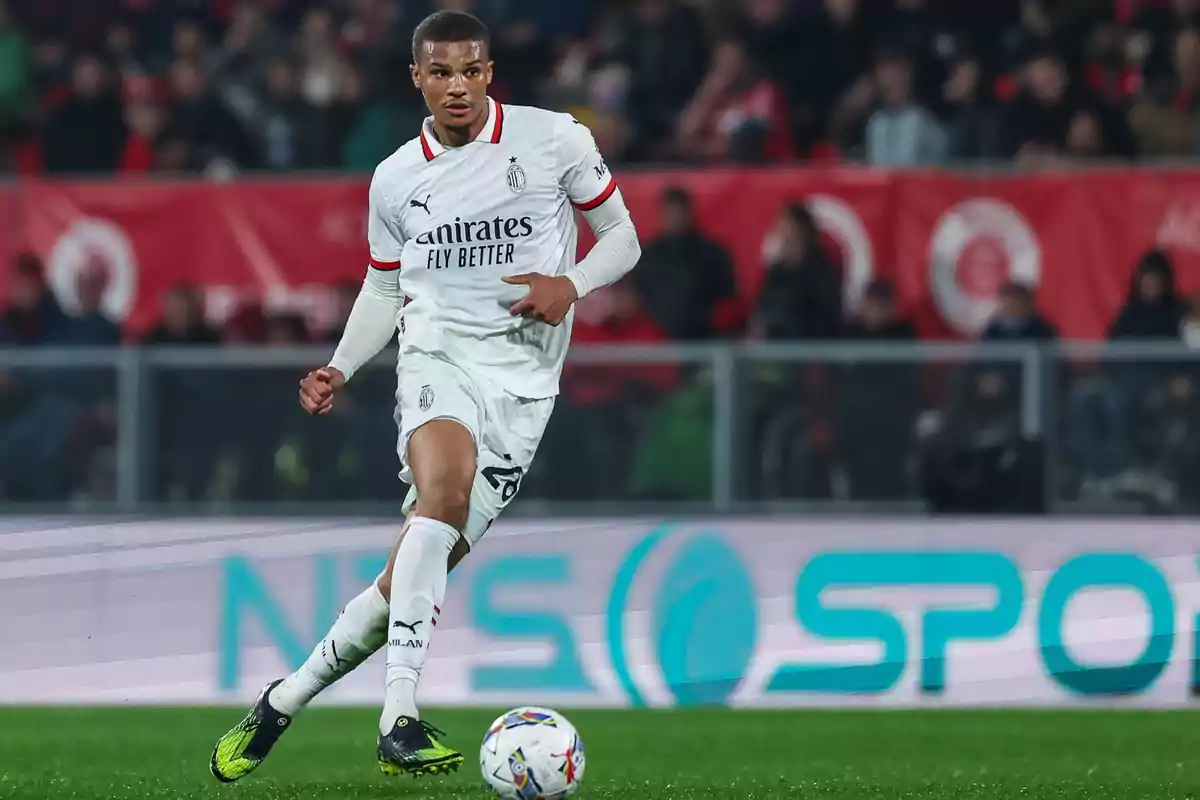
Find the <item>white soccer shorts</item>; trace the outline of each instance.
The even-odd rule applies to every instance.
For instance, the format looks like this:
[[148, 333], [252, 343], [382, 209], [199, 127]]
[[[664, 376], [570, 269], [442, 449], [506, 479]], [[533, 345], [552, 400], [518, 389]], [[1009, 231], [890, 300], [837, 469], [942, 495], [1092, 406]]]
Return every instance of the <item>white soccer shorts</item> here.
[[[454, 420], [469, 430], [476, 444], [477, 472], [471, 494], [468, 521], [463, 534], [473, 548], [492, 523], [515, 496], [535, 454], [554, 406], [554, 398], [534, 399], [520, 398], [493, 386], [485, 380], [473, 378], [465, 369], [449, 359], [425, 353], [406, 353], [401, 358], [397, 370], [398, 382], [395, 418], [399, 432], [398, 453], [402, 467], [399, 478], [413, 485], [413, 477], [407, 461], [407, 445], [412, 433], [427, 422], [440, 419]], [[406, 496], [402, 510], [407, 515], [416, 505], [417, 491], [414, 484]]]

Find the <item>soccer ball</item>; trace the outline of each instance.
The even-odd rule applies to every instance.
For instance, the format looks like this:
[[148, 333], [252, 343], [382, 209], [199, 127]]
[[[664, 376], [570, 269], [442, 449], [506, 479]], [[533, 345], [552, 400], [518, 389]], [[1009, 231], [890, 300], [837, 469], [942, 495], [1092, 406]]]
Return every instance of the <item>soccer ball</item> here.
[[559, 713], [549, 709], [536, 707], [522, 707], [509, 711], [495, 720], [484, 737], [480, 752], [480, 765], [484, 779], [500, 796], [509, 800], [557, 800], [570, 797], [577, 791], [585, 769], [584, 745], [573, 725]]

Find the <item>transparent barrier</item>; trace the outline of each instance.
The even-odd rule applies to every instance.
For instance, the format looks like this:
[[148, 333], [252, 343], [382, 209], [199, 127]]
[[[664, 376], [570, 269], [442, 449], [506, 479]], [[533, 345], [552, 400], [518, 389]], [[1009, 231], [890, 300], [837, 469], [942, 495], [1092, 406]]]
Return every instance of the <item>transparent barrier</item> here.
[[1073, 345], [1057, 351], [1048, 376], [1053, 386], [1048, 407], [1054, 421], [1048, 491], [1059, 506], [1185, 514], [1200, 513], [1200, 357], [1190, 351], [1156, 347], [1125, 346], [1120, 348]]
[[[1179, 346], [1023, 346], [854, 344], [750, 345], [576, 348], [569, 361], [551, 424], [513, 510], [534, 513], [678, 511], [759, 512], [780, 511], [1030, 513], [1049, 511], [1123, 511], [1191, 514], [1200, 508], [1200, 355]], [[321, 513], [393, 513], [404, 494], [396, 476], [393, 354], [386, 353], [357, 376], [333, 414], [314, 421], [295, 404], [298, 378], [328, 357], [327, 349], [149, 349], [0, 351], [0, 499], [12, 506], [135, 511]]]
[[118, 361], [125, 354], [102, 350], [81, 350], [52, 354], [27, 351], [6, 353], [0, 360], [0, 499], [11, 503], [52, 504], [58, 507], [75, 505], [110, 504], [117, 502], [117, 482], [136, 477], [140, 465], [133, 461], [119, 465], [117, 443], [121, 433]]

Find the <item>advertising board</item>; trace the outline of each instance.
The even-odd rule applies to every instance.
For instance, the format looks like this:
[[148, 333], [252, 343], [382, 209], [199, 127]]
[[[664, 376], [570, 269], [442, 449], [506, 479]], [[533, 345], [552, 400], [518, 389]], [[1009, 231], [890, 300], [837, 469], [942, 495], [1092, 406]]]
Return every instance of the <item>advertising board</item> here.
[[[781, 706], [1189, 705], [1200, 687], [1198, 640], [1200, 528], [1186, 523], [1155, 521], [958, 521], [929, 519], [833, 521], [798, 518], [757, 519], [501, 521], [452, 576], [420, 691], [424, 704], [692, 705]], [[0, 703], [242, 703], [267, 682], [299, 664], [345, 603], [381, 570], [397, 525], [378, 521], [210, 520], [73, 523], [8, 519], [0, 529]], [[381, 698], [382, 654], [327, 692], [321, 702], [374, 705]]]

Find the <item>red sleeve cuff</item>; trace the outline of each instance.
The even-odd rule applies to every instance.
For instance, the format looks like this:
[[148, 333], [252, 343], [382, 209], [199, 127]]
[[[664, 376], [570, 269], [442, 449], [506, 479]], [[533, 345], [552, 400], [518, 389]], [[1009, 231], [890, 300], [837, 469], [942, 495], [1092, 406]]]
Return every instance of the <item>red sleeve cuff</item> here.
[[371, 267], [381, 271], [389, 271], [398, 270], [401, 265], [401, 261], [382, 261], [371, 256], [369, 258], [369, 263]]
[[596, 208], [603, 204], [615, 192], [617, 187], [615, 178], [611, 178], [605, 189], [597, 196], [592, 200], [582, 203], [573, 203], [580, 211], [588, 211]]

